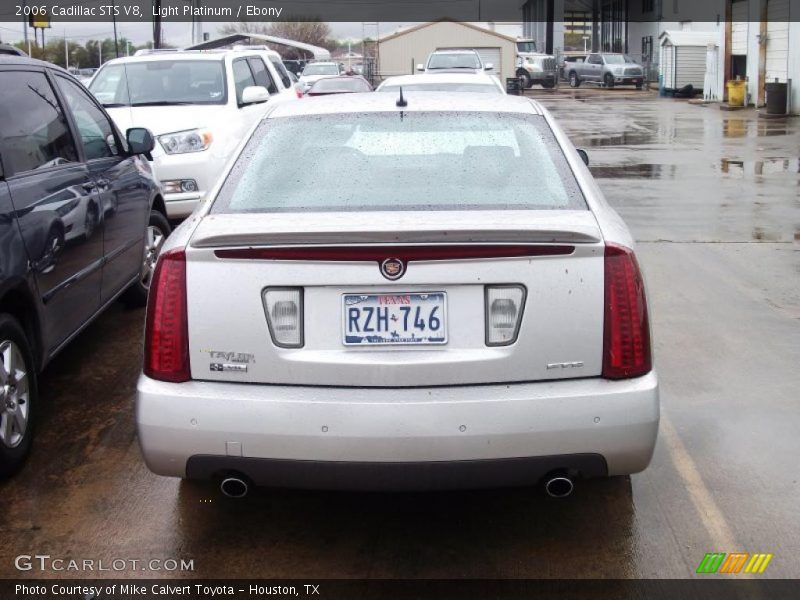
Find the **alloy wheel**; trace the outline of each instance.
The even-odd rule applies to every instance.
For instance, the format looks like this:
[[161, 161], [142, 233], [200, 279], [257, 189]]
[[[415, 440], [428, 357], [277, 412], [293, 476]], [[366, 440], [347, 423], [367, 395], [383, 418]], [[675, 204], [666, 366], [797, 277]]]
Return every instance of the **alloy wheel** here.
[[23, 355], [20, 349], [12, 340], [0, 340], [0, 443], [9, 448], [17, 447], [23, 440], [28, 426], [30, 385], [27, 369]]
[[166, 238], [163, 231], [157, 226], [151, 225], [147, 227], [144, 252], [144, 257], [140, 280], [144, 288], [149, 289], [156, 263], [162, 247]]

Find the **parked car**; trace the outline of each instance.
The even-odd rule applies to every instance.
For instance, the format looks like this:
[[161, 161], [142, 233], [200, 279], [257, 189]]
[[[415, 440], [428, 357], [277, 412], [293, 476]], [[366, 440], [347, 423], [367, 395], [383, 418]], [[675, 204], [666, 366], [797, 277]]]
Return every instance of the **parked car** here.
[[302, 72], [307, 63], [305, 60], [283, 60], [283, 64], [287, 70], [297, 76]]
[[619, 85], [635, 85], [636, 89], [642, 89], [644, 80], [643, 67], [626, 55], [617, 53], [591, 53], [584, 62], [576, 62], [569, 68], [567, 76], [571, 87], [577, 88], [585, 81], [601, 84], [609, 88]]
[[334, 62], [325, 62], [321, 61], [307, 64], [299, 77], [299, 81], [301, 85], [301, 92], [306, 93], [315, 82], [323, 78], [339, 76], [341, 74], [341, 70], [338, 64]]
[[319, 79], [313, 84], [305, 94], [307, 96], [316, 96], [346, 93], [357, 93], [372, 92], [373, 88], [363, 77], [355, 75], [349, 75]]
[[[569, 495], [575, 478], [630, 474], [646, 468], [653, 452], [659, 421], [658, 382], [651, 360], [647, 306], [632, 235], [607, 203], [580, 156], [551, 115], [535, 101], [511, 95], [418, 93], [401, 101], [392, 94], [355, 94], [273, 106], [232, 162], [216, 196], [171, 236], [159, 261], [147, 311], [144, 368], [137, 385], [136, 420], [143, 457], [151, 470], [161, 475], [218, 480], [225, 494], [242, 496], [250, 485], [363, 489], [476, 487], [546, 483], [551, 495]], [[518, 184], [518, 172], [537, 182], [536, 191]]]
[[398, 94], [400, 86], [406, 92], [431, 92], [435, 91], [450, 92], [462, 92], [500, 94], [505, 94], [506, 90], [496, 77], [481, 72], [464, 74], [460, 73], [431, 73], [390, 77], [383, 81], [375, 91], [382, 92], [389, 92]]
[[429, 73], [432, 72], [445, 72], [452, 71], [464, 73], [467, 72], [479, 73], [485, 71], [490, 71], [494, 69], [494, 65], [491, 63], [484, 64], [478, 52], [472, 49], [449, 49], [445, 50], [436, 50], [430, 54], [425, 65], [419, 63], [416, 70]]
[[121, 294], [131, 304], [144, 305], [157, 255], [170, 230], [165, 214], [164, 198], [145, 158], [154, 150], [154, 139], [147, 129], [131, 128], [123, 138], [106, 112], [76, 79], [58, 66], [27, 58], [0, 55], [0, 478], [19, 470], [31, 447], [38, 401], [37, 375], [51, 359]]
[[27, 54], [22, 50], [14, 46], [7, 44], [0, 43], [0, 55], [27, 56]]
[[262, 50], [228, 50], [151, 52], [112, 60], [104, 64], [93, 78], [89, 88], [108, 110], [121, 129], [133, 126], [148, 127], [155, 135], [158, 143], [153, 153], [156, 173], [163, 188], [169, 219], [179, 219], [188, 216], [217, 182], [226, 162], [245, 134], [273, 103], [298, 99], [293, 86], [284, 84], [284, 80]]
[[279, 53], [271, 49], [265, 45], [250, 45], [246, 46], [238, 45], [233, 48], [234, 50], [242, 52], [258, 51], [266, 63], [270, 64], [280, 81], [281, 90], [285, 93], [289, 90], [294, 90], [298, 98], [302, 96], [295, 88], [295, 83], [297, 83], [297, 77], [293, 79], [293, 75], [286, 67]]
[[88, 86], [91, 80], [97, 71], [97, 68], [82, 68], [75, 74], [76, 78], [84, 84]]
[[561, 62], [559, 66], [559, 78], [563, 80], [568, 80], [568, 75], [572, 66], [585, 62], [586, 58], [586, 55], [578, 56], [574, 55], [572, 56], [565, 56]]

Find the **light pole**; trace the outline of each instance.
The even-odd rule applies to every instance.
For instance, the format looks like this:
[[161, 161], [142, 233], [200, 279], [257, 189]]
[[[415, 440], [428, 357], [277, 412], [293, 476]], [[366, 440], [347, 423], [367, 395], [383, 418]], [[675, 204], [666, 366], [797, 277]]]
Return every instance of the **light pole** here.
[[116, 9], [114, 0], [112, 0], [112, 8], [113, 6], [112, 14], [113, 28], [114, 36], [115, 54], [115, 58], [119, 58], [119, 53], [117, 32], [116, 15], [115, 16]]

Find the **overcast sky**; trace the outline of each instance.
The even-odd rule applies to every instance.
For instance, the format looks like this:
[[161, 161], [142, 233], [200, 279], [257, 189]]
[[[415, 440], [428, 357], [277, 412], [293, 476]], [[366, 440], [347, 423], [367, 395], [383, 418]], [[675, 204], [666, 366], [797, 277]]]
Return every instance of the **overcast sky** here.
[[[46, 31], [45, 38], [62, 38], [66, 34], [68, 38], [80, 43], [90, 39], [113, 37], [113, 26], [111, 22], [95, 23], [84, 22], [56, 24]], [[152, 25], [148, 23], [118, 22], [117, 33], [119, 37], [126, 37], [136, 44], [142, 44], [152, 39]], [[173, 23], [163, 24], [164, 39], [167, 43], [178, 46], [191, 44], [191, 23]], [[362, 24], [358, 22], [335, 22], [330, 24], [334, 37], [341, 39], [360, 39], [362, 35]], [[15, 42], [23, 39], [23, 24], [18, 22], [0, 22], [0, 38], [4, 42]], [[406, 24], [385, 22], [380, 24], [380, 34], [389, 33]], [[212, 38], [215, 37], [217, 27], [224, 23], [204, 23], [204, 31], [210, 33]], [[366, 30], [366, 36], [374, 37], [376, 25], [372, 24]], [[29, 30], [31, 36], [33, 30]]]

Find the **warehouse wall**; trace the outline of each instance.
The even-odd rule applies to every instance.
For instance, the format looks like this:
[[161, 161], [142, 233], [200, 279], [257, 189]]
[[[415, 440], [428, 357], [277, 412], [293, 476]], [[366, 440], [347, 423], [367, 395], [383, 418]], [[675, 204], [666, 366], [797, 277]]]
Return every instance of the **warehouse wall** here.
[[497, 75], [504, 81], [506, 77], [513, 77], [515, 72], [515, 58], [516, 54], [515, 41], [453, 22], [443, 21], [381, 41], [379, 45], [379, 59], [378, 72], [381, 79], [391, 76], [413, 74], [412, 64], [425, 63], [429, 54], [438, 48], [457, 47], [475, 48], [484, 47], [500, 47], [502, 59], [500, 65], [495, 65], [495, 70], [491, 72]]

